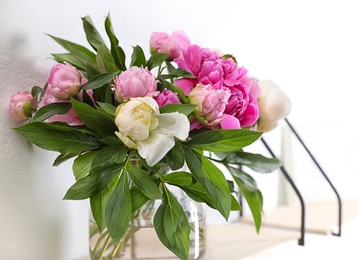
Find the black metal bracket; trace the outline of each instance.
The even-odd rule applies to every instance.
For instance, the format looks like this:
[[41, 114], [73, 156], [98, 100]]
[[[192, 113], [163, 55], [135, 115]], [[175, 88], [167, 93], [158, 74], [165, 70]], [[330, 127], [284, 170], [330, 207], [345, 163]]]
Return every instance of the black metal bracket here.
[[304, 148], [315, 164], [331, 187], [335, 194], [337, 198], [338, 202], [338, 232], [336, 233], [332, 231], [332, 235], [339, 236], [341, 236], [342, 224], [342, 204], [340, 196], [338, 192], [321, 167], [310, 151], [305, 144], [287, 118], [285, 120], [291, 130], [297, 138]]
[[[300, 230], [301, 236], [298, 240], [298, 245], [304, 246], [305, 228], [305, 206], [303, 198], [300, 192], [296, 186], [294, 182], [284, 167], [285, 166], [281, 166], [280, 169], [291, 186], [294, 190], [296, 194], [300, 201], [301, 209], [301, 225]], [[263, 137], [261, 139], [262, 142], [273, 158], [277, 158]]]

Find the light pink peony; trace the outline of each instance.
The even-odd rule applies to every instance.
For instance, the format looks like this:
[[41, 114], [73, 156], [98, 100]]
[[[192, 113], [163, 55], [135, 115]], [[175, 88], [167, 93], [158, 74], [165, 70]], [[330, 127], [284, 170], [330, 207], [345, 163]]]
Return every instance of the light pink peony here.
[[158, 95], [160, 91], [157, 91], [157, 83], [154, 76], [148, 69], [134, 66], [123, 72], [117, 77], [116, 77], [114, 82], [115, 94], [116, 99], [120, 102], [124, 102], [129, 100], [130, 98], [139, 97], [143, 97], [147, 96], [154, 97]]
[[[216, 90], [213, 86], [209, 85], [198, 84], [191, 92], [188, 97], [190, 102], [188, 103], [198, 105], [194, 111], [197, 121], [204, 126], [218, 126], [224, 117], [224, 111], [228, 102], [228, 98], [230, 97], [230, 93], [228, 89], [224, 89]], [[201, 128], [199, 125], [195, 128]]]
[[189, 39], [184, 32], [180, 31], [174, 31], [171, 36], [169, 34], [162, 32], [155, 32], [151, 35], [150, 40], [151, 53], [155, 53], [158, 52], [168, 54], [168, 60], [172, 60], [175, 58], [182, 57], [182, 51], [188, 50], [187, 49], [190, 44], [190, 40]]
[[18, 92], [14, 94], [10, 97], [9, 108], [9, 114], [17, 121], [24, 121], [29, 119], [31, 115], [32, 111], [32, 106], [31, 101], [32, 103], [32, 95], [27, 91], [23, 91], [25, 92]]
[[60, 63], [53, 66], [50, 72], [48, 79], [48, 88], [56, 99], [63, 100], [68, 100], [72, 97], [77, 95], [81, 89], [81, 85], [85, 84], [87, 81], [82, 72], [78, 71], [76, 68], [69, 64], [60, 64]]
[[181, 104], [181, 103], [178, 97], [177, 93], [175, 93], [166, 89], [164, 89], [155, 99], [160, 108], [161, 107], [168, 104]]

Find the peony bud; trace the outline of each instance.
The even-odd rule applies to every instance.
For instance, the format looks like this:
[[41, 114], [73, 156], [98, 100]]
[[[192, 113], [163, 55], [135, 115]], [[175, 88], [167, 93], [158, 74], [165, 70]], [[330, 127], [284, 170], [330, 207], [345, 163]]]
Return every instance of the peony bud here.
[[171, 104], [181, 104], [181, 103], [178, 97], [177, 93], [175, 93], [166, 89], [164, 89], [155, 99], [159, 106], [159, 107], [163, 107], [164, 105]]
[[290, 100], [286, 94], [276, 85], [270, 80], [262, 80], [257, 82], [261, 90], [259, 97], [258, 102], [260, 114], [259, 118], [259, 122], [257, 130], [264, 132], [268, 132], [274, 129], [277, 125], [278, 121], [286, 117], [289, 113], [291, 109], [291, 104]]
[[194, 112], [198, 121], [202, 124], [208, 126], [218, 125], [224, 117], [224, 111], [228, 102], [230, 95], [230, 91], [227, 89], [216, 89], [210, 85], [205, 85], [199, 84], [189, 93], [189, 102], [192, 104], [196, 104], [197, 106]]
[[162, 32], [155, 32], [151, 35], [150, 42], [151, 53], [155, 53], [158, 52], [168, 54], [168, 60], [172, 60], [174, 59], [182, 56], [182, 51], [185, 51], [188, 47], [190, 45], [190, 41], [183, 31], [179, 31], [174, 31], [171, 36], [169, 34]]
[[29, 119], [31, 115], [32, 111], [32, 107], [31, 104], [33, 96], [27, 91], [23, 91], [25, 92], [18, 92], [11, 96], [9, 106], [9, 114], [17, 121], [24, 121]]
[[116, 99], [120, 102], [124, 102], [129, 100], [130, 98], [139, 97], [151, 96], [152, 97], [158, 95], [160, 91], [157, 91], [157, 83], [155, 78], [149, 70], [145, 68], [141, 68], [134, 66], [129, 69], [123, 72], [115, 79], [114, 84], [115, 93]]
[[63, 100], [68, 100], [72, 97], [77, 95], [81, 89], [81, 85], [85, 84], [87, 81], [83, 74], [70, 64], [57, 64], [52, 67], [48, 80], [48, 88], [56, 99]]

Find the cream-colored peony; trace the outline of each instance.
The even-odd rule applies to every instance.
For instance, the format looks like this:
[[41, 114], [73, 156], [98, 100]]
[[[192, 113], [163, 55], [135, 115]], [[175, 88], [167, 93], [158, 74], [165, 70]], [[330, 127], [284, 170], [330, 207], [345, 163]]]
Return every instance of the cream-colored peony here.
[[257, 130], [263, 132], [268, 132], [274, 129], [278, 125], [278, 121], [285, 118], [289, 113], [291, 109], [291, 104], [290, 100], [286, 94], [271, 80], [261, 80], [257, 82], [260, 87], [260, 94], [258, 99], [259, 113], [259, 122]]
[[152, 97], [145, 97], [141, 98], [131, 98], [131, 100], [119, 106], [115, 120], [115, 123], [118, 128], [116, 134], [123, 143], [130, 148], [137, 149], [140, 156], [145, 159], [149, 166], [153, 166], [158, 162], [172, 149], [175, 144], [175, 137], [184, 140], [188, 137], [190, 126], [188, 119], [186, 116], [177, 112], [160, 114], [157, 102]]

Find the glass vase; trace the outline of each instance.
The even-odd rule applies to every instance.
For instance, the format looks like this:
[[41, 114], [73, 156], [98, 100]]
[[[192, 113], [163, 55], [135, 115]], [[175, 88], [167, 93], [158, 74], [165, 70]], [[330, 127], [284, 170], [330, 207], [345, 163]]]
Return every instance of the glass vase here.
[[[153, 225], [153, 218], [161, 202], [160, 200], [151, 200], [141, 207], [132, 220], [126, 234], [119, 244], [116, 244], [109, 235], [106, 229], [100, 234], [96, 223], [90, 219], [90, 255], [92, 260], [113, 260], [145, 259], [149, 260], [160, 259], [177, 259], [179, 258], [162, 244], [157, 235]], [[180, 189], [171, 186], [170, 189], [172, 193], [178, 200], [186, 214], [190, 224], [191, 229], [190, 236], [190, 243], [189, 260], [195, 260], [202, 259], [205, 251], [205, 208], [203, 204], [195, 202], [191, 199]]]

